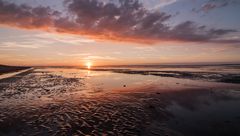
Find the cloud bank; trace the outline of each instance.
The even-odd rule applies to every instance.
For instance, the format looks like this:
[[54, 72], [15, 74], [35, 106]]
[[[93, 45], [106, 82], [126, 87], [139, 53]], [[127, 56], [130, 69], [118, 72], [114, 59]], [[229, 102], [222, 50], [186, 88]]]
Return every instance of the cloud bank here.
[[207, 28], [207, 26], [200, 26], [191, 21], [186, 21], [174, 26], [167, 25], [167, 22], [171, 19], [172, 15], [164, 12], [148, 10], [137, 0], [119, 0], [104, 2], [97, 0], [66, 0], [64, 3], [67, 10], [64, 14], [58, 11], [55, 11], [49, 7], [44, 7], [40, 6], [36, 7], [32, 7], [25, 5], [19, 5], [0, 0], [0, 24], [21, 28], [30, 29], [38, 29], [57, 32], [88, 36], [97, 39], [143, 43], [151, 44], [166, 41], [195, 42], [207, 42], [230, 43], [240, 43], [240, 40], [221, 40], [222, 36], [232, 33], [237, 32], [236, 30], [226, 29]]

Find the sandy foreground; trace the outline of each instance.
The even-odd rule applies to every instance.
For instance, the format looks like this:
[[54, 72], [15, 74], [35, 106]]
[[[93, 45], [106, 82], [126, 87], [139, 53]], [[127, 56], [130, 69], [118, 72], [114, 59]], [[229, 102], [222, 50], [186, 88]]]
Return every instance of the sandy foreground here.
[[71, 71], [64, 69], [31, 69], [12, 77], [0, 80], [0, 136], [31, 135], [43, 136], [54, 135], [58, 136], [65, 135], [69, 136], [76, 135], [108, 135], [112, 136], [117, 135], [129, 136], [133, 135], [152, 136], [165, 135], [172, 136], [201, 136], [240, 135], [240, 86], [236, 84], [219, 83], [162, 77], [158, 77], [141, 75], [133, 75], [98, 71], [90, 73], [91, 71], [70, 70]]

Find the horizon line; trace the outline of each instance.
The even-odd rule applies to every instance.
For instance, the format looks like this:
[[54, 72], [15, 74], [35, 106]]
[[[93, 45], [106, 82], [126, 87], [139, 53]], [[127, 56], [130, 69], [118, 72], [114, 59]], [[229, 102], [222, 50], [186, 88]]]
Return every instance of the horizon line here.
[[[165, 66], [176, 66], [187, 65], [191, 66], [192, 64], [192, 66], [197, 65], [240, 65], [240, 62], [186, 62], [182, 63], [150, 63], [134, 64], [119, 64], [103, 65], [95, 65], [95, 66], [93, 65], [92, 67], [109, 67], [113, 66], [111, 67], [124, 66], [162, 66], [160, 65]], [[0, 64], [1, 67], [1, 65], [6, 66], [18, 66], [35, 67], [87, 67], [84, 65], [14, 65], [4, 64]]]

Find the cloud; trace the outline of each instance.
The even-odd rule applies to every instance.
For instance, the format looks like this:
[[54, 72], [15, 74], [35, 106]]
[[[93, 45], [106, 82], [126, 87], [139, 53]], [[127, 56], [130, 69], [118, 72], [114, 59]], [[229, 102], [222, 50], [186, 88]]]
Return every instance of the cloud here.
[[22, 42], [24, 43], [9, 42], [2, 42], [1, 45], [0, 49], [6, 49], [11, 48], [9, 49], [14, 48], [12, 49], [21, 48], [27, 48], [36, 49], [44, 47], [43, 45], [39, 45], [31, 43], [29, 43], [25, 42], [27, 43]]
[[67, 53], [58, 52], [57, 54], [60, 56], [68, 57], [72, 57], [79, 58], [85, 60], [116, 60], [117, 58], [109, 56], [103, 56], [93, 55], [89, 53], [73, 53], [69, 54]]
[[49, 33], [42, 33], [44, 34], [39, 34], [35, 36], [36, 38], [41, 39], [43, 39], [40, 41], [49, 41], [53, 43], [57, 42], [67, 44], [78, 45], [87, 44], [91, 44], [96, 42], [92, 39], [83, 38], [76, 35], [64, 35]]
[[[174, 26], [167, 25], [167, 22], [171, 19], [172, 15], [155, 10], [147, 10], [142, 3], [137, 0], [119, 0], [103, 2], [100, 0], [65, 0], [66, 12], [68, 12], [63, 14], [48, 7], [30, 7], [26, 5], [18, 5], [0, 0], [0, 24], [13, 26], [15, 27], [31, 29], [39, 29], [49, 31], [79, 35], [84, 35], [99, 40], [108, 40], [151, 44], [164, 41], [196, 42], [218, 42], [240, 43], [236, 40], [218, 41], [223, 36], [236, 32], [235, 30], [227, 29], [223, 29], [207, 28], [207, 26], [200, 26], [191, 21], [186, 21]], [[93, 41], [85, 41], [81, 40], [77, 42], [95, 42]]]
[[223, 35], [225, 35], [231, 33], [237, 32], [236, 30], [226, 29], [206, 29], [206, 26], [199, 26], [195, 23], [191, 21], [187, 21], [182, 23], [174, 27], [175, 28], [171, 30], [170, 35], [172, 39], [177, 38], [175, 39], [180, 39], [184, 41], [202, 41], [215, 42], [219, 42], [215, 39]]
[[58, 52], [57, 54], [61, 56], [70, 57], [80, 57], [92, 55], [89, 53], [72, 53], [70, 54]]
[[153, 9], [158, 9], [172, 4], [178, 1], [179, 0], [146, 0], [148, 1], [144, 0], [139, 0], [139, 2], [143, 3], [143, 5], [147, 8], [152, 10]]
[[118, 59], [110, 56], [88, 56], [83, 58], [85, 60], [116, 60]]
[[31, 29], [33, 28], [37, 28], [46, 29], [51, 28], [53, 21], [54, 16], [58, 14], [58, 12], [56, 11], [51, 10], [49, 7], [43, 7], [41, 6], [33, 8], [26, 5], [17, 5], [13, 3], [9, 3], [5, 1], [0, 0], [0, 23], [2, 24], [6, 24], [12, 26], [18, 27]]
[[198, 12], [202, 11], [204, 12], [208, 12], [217, 8], [225, 7], [231, 4], [239, 4], [239, 1], [237, 0], [208, 0], [207, 2], [203, 4], [199, 10], [196, 11]]

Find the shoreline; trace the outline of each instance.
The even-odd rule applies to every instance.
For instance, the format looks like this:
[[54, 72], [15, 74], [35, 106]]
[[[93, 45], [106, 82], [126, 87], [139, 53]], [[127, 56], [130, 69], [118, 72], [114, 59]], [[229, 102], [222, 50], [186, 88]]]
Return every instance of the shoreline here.
[[32, 70], [34, 68], [27, 68], [29, 69], [22, 70], [18, 70], [15, 72], [11, 72], [5, 73], [0, 75], [0, 80], [1, 80], [13, 77], [19, 74], [21, 74], [28, 71]]
[[18, 66], [14, 66], [0, 65], [0, 75], [6, 74], [14, 72], [16, 72], [27, 69], [30, 69], [32, 67]]

